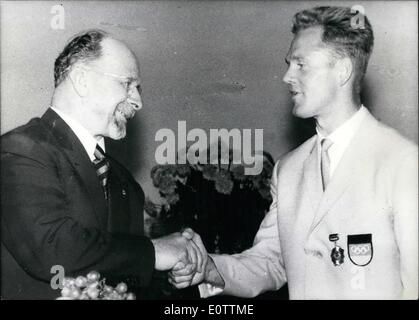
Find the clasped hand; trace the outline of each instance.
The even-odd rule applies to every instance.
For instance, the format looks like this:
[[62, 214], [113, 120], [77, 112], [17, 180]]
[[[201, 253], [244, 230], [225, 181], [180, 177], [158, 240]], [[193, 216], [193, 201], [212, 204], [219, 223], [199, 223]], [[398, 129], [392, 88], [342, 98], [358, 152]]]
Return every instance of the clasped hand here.
[[187, 228], [182, 233], [178, 232], [167, 236], [152, 240], [155, 250], [155, 269], [162, 271], [170, 271], [169, 276], [169, 282], [178, 289], [185, 288], [189, 286], [197, 284], [203, 281], [208, 260], [208, 254], [199, 235], [189, 228]]

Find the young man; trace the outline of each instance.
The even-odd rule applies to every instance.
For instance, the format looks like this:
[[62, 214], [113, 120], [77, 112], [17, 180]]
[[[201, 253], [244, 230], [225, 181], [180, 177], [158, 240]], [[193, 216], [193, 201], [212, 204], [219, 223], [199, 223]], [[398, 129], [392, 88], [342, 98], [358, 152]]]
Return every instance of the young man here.
[[273, 203], [256, 236], [252, 248], [236, 255], [211, 255], [204, 273], [197, 273], [192, 277], [179, 268], [172, 272], [172, 283], [180, 288], [205, 281], [199, 287], [203, 297], [221, 293], [244, 297], [252, 297], [268, 290], [275, 290], [288, 283], [290, 299], [418, 299], [418, 151], [416, 145], [407, 140], [394, 130], [377, 121], [360, 102], [360, 89], [373, 45], [373, 32], [367, 17], [363, 28], [352, 28], [354, 15], [350, 8], [332, 7], [318, 7], [295, 14], [292, 31], [295, 36], [286, 58], [289, 68], [284, 77], [294, 103], [293, 114], [300, 118], [315, 118], [317, 134], [288, 154], [276, 164], [272, 179]]

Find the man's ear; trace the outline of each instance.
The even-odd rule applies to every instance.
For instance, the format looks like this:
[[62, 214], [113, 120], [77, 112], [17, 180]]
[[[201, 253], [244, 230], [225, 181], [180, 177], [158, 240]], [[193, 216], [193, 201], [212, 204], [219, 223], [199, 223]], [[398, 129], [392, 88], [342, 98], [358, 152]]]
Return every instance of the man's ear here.
[[349, 57], [343, 57], [337, 61], [337, 65], [339, 74], [339, 82], [340, 86], [344, 86], [351, 78], [353, 74], [354, 70], [354, 67], [352, 61]]
[[73, 87], [75, 91], [80, 97], [84, 97], [86, 96], [88, 92], [87, 77], [87, 73], [85, 69], [81, 67], [77, 66], [75, 66], [70, 70], [69, 75], [69, 77], [71, 81]]

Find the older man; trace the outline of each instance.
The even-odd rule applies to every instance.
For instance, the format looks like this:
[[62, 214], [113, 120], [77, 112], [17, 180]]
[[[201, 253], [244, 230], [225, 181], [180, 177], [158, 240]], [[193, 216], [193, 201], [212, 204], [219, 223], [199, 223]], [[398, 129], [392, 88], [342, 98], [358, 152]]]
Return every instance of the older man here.
[[13, 130], [1, 137], [1, 183], [2, 287], [1, 298], [6, 299], [45, 299], [59, 296], [59, 292], [52, 290], [50, 284], [52, 267], [58, 265], [63, 267], [66, 275], [85, 275], [88, 271], [96, 270], [105, 276], [127, 282], [128, 286], [147, 287], [152, 276], [153, 270], [170, 270], [179, 260], [191, 270], [203, 263], [196, 244], [177, 233], [163, 238], [151, 240], [143, 235], [143, 212], [144, 192], [127, 170], [105, 152], [104, 137], [121, 140], [126, 134], [126, 123], [142, 106], [138, 63], [134, 55], [124, 44], [102, 31], [94, 30], [75, 36], [66, 46], [55, 62], [55, 89], [50, 107], [41, 118], [32, 119], [29, 123]]
[[273, 203], [257, 234], [252, 248], [238, 255], [212, 255], [207, 264], [205, 273], [196, 273], [192, 278], [178, 265], [172, 273], [172, 282], [178, 287], [204, 282], [200, 287], [202, 297], [222, 293], [250, 298], [268, 290], [275, 290], [288, 283], [290, 299], [418, 299], [418, 153], [417, 146], [374, 118], [360, 101], [360, 89], [373, 45], [373, 31], [366, 16], [362, 26], [353, 23], [359, 18], [350, 8], [332, 7], [318, 7], [295, 14], [292, 32], [295, 36], [286, 58], [288, 70], [284, 77], [294, 103], [293, 114], [299, 118], [315, 118], [317, 134], [288, 154], [276, 164], [272, 180]]

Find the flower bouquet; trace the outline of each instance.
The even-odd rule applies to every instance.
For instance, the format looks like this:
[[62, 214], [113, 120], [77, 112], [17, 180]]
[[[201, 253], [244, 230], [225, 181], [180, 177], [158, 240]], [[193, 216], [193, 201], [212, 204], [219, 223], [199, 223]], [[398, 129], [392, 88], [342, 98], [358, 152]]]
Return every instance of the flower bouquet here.
[[240, 252], [250, 247], [261, 222], [267, 211], [272, 200], [270, 192], [270, 179], [272, 174], [274, 163], [270, 154], [264, 151], [262, 156], [263, 168], [259, 175], [245, 175], [245, 165], [233, 163], [233, 150], [229, 149], [229, 164], [224, 164], [220, 161], [209, 161], [205, 164], [191, 164], [157, 165], [151, 169], [151, 177], [163, 200], [159, 205], [147, 199], [145, 210], [154, 221], [150, 228], [150, 237], [156, 237], [176, 231], [183, 227], [190, 227], [200, 234], [208, 252], [230, 254]]

